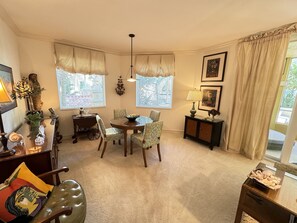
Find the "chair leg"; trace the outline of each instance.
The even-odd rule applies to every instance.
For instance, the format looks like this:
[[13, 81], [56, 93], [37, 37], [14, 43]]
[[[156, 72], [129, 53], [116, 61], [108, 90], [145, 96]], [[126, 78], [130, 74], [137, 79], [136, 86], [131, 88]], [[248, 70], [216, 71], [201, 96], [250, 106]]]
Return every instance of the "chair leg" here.
[[118, 142], [120, 146], [121, 144], [121, 140], [119, 138]]
[[158, 152], [159, 160], [161, 163], [161, 157], [160, 148], [160, 144], [157, 144], [157, 148]]
[[101, 136], [100, 141], [98, 148], [98, 152], [100, 149], [101, 145], [103, 141], [103, 138]]
[[147, 164], [145, 152], [145, 148], [142, 148], [144, 161], [144, 166], [147, 167]]
[[102, 159], [104, 154], [104, 153], [106, 149], [107, 143], [107, 141], [104, 142], [104, 146], [101, 156]]
[[130, 140], [130, 153], [132, 156], [133, 152], [133, 142], [131, 138]]

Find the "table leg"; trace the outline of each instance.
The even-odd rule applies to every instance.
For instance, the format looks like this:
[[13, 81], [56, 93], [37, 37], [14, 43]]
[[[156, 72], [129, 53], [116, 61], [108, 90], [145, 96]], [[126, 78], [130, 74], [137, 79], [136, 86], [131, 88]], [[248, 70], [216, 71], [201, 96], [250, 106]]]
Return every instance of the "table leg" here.
[[127, 130], [124, 130], [124, 155], [126, 158], [127, 154]]

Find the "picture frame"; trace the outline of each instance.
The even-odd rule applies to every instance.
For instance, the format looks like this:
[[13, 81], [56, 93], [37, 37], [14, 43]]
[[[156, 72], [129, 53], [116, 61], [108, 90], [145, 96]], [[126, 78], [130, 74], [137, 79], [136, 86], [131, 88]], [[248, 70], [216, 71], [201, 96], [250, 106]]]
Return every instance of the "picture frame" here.
[[203, 58], [202, 73], [201, 78], [201, 82], [220, 82], [224, 80], [224, 75], [227, 57], [227, 51], [219, 53], [204, 56]]
[[[9, 95], [12, 95], [13, 91], [14, 81], [13, 79], [12, 68], [4, 65], [0, 64], [0, 77], [2, 80], [4, 84]], [[0, 114], [2, 114], [16, 107], [17, 107], [17, 103], [16, 99], [13, 99], [13, 101], [8, 103], [0, 103]]]
[[202, 99], [199, 103], [198, 105], [198, 109], [201, 110], [209, 111], [213, 109], [219, 111], [220, 107], [220, 103], [222, 91], [222, 86], [217, 86], [211, 85], [213, 86], [207, 85], [202, 85], [201, 84], [200, 89], [202, 93]]

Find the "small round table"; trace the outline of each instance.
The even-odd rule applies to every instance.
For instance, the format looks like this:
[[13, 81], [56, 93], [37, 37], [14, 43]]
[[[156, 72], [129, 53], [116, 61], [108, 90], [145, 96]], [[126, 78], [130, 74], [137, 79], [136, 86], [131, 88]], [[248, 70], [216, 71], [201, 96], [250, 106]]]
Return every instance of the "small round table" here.
[[152, 123], [153, 121], [151, 118], [143, 116], [139, 116], [135, 121], [131, 122], [130, 120], [129, 122], [127, 118], [113, 119], [110, 121], [110, 125], [113, 127], [120, 129], [122, 129], [124, 134], [124, 154], [126, 157], [127, 153], [127, 131], [129, 130], [133, 130], [135, 134], [138, 130], [143, 130], [146, 123]]

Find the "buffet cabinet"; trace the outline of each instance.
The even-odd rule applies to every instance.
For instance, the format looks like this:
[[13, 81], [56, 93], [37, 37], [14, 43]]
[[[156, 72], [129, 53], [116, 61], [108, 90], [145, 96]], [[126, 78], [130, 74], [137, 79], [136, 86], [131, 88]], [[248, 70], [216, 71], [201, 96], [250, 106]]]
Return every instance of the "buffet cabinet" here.
[[45, 119], [42, 123], [45, 128], [45, 140], [43, 145], [35, 145], [35, 136], [32, 136], [29, 125], [25, 123], [21, 125], [19, 129], [15, 131], [23, 136], [22, 143], [16, 143], [8, 142], [8, 148], [11, 149], [12, 148], [16, 150], [16, 154], [9, 156], [0, 158], [0, 182], [2, 182], [9, 177], [18, 166], [20, 163], [25, 162], [28, 167], [33, 173], [37, 175], [57, 168], [58, 164], [58, 142], [56, 138], [56, 119]]
[[197, 141], [204, 144], [208, 145], [211, 150], [212, 150], [214, 146], [220, 146], [221, 132], [222, 130], [223, 120], [216, 119], [212, 120], [198, 117], [186, 116], [185, 117], [184, 138], [188, 137], [189, 138]]

